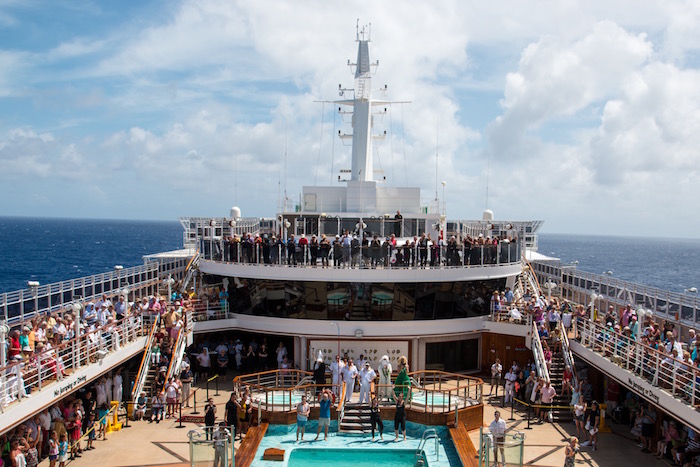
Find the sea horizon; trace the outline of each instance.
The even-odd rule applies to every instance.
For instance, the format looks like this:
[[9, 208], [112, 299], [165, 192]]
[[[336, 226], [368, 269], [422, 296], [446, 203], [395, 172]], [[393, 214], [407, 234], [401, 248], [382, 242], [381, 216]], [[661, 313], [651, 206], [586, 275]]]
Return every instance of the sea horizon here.
[[[29, 280], [47, 284], [114, 270], [115, 265], [129, 267], [143, 264], [143, 256], [182, 248], [182, 228], [177, 220], [110, 219], [16, 216], [0, 216], [0, 239], [4, 260], [0, 265], [0, 292], [9, 292], [26, 288]], [[695, 267], [700, 261], [700, 239], [668, 238], [590, 234], [554, 233], [538, 233], [538, 252], [547, 256], [559, 258], [564, 265], [576, 262], [579, 270], [600, 274], [610, 270], [614, 278], [676, 292], [682, 292], [693, 287], [700, 288], [700, 272]]]
[[[4, 215], [0, 214], [0, 220], [5, 219], [25, 219], [48, 220], [103, 221], [111, 222], [112, 221], [137, 222], [172, 223], [179, 223], [178, 219], [135, 219], [100, 217], [73, 217], [51, 216], [34, 216], [12, 215]], [[649, 239], [668, 240], [666, 239], [681, 240], [700, 241], [700, 236], [696, 237], [685, 237], [669, 235], [670, 236], [648, 235], [634, 235], [610, 233], [590, 233], [568, 232], [551, 232], [546, 230], [546, 221], [544, 227], [545, 231], [539, 231], [537, 235], [563, 235], [593, 237], [602, 237], [606, 238], [611, 237], [635, 239], [634, 238], [645, 239]], [[210, 217], [216, 219], [227, 217], [225, 216], [207, 216], [198, 214], [197, 217]], [[265, 218], [265, 216], [249, 216], [256, 218]]]

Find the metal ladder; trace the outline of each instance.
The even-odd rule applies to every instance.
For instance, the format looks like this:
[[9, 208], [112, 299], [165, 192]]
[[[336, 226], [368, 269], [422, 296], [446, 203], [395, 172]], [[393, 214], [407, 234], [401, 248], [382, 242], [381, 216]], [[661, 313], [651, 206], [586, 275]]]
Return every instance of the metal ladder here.
[[424, 431], [414, 456], [414, 463], [416, 466], [420, 465], [424, 465], [424, 461], [421, 455], [426, 444], [429, 439], [435, 439], [435, 443], [436, 459], [439, 463], [439, 438], [435, 429], [433, 428], [429, 428]]

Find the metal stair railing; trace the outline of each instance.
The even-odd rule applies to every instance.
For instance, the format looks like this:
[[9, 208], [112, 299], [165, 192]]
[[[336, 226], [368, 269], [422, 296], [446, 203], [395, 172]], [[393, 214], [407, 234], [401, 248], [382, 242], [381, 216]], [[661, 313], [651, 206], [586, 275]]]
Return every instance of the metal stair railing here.
[[338, 417], [338, 431], [341, 432], [342, 430], [342, 425], [345, 414], [345, 396], [346, 394], [345, 385], [341, 383], [341, 390], [339, 391], [340, 395], [338, 403], [338, 407], [337, 411]]
[[572, 379], [572, 383], [574, 388], [578, 388], [578, 379], [575, 367], [575, 363], [573, 355], [570, 348], [567, 329], [564, 326], [562, 321], [560, 320], [558, 324], [558, 328], [562, 337], [562, 342], [561, 340], [562, 348], [562, 352], [565, 364], [565, 368], [569, 370], [573, 376]]
[[313, 376], [305, 376], [295, 385], [294, 385], [292, 389], [297, 391], [300, 387], [305, 386], [312, 384], [316, 384], [313, 378]]
[[185, 276], [182, 283], [181, 290], [184, 291], [186, 290], [195, 273], [198, 268], [199, 263], [200, 259], [200, 252], [197, 250], [191, 259], [187, 266], [185, 270]]
[[144, 387], [150, 366], [152, 347], [155, 340], [155, 335], [159, 328], [159, 323], [160, 317], [156, 316], [150, 330], [139, 369], [139, 370], [135, 379], [135, 383], [131, 394], [132, 400], [136, 400]]
[[439, 463], [439, 438], [435, 429], [433, 428], [429, 428], [424, 431], [414, 456], [414, 463], [418, 461], [421, 457], [424, 448], [428, 440], [435, 439], [435, 443], [436, 459]]
[[538, 376], [543, 378], [547, 381], [549, 381], [549, 374], [545, 359], [543, 350], [537, 327], [537, 324], [533, 321], [531, 326], [532, 340], [532, 347], [534, 362], [535, 363]]
[[[185, 352], [187, 340], [186, 338], [190, 327], [183, 324], [177, 335], [176, 342], [168, 369], [166, 375], [166, 381], [175, 376], [179, 376], [183, 357]], [[184, 313], [185, 322], [191, 322], [191, 314], [190, 310], [185, 310]]]

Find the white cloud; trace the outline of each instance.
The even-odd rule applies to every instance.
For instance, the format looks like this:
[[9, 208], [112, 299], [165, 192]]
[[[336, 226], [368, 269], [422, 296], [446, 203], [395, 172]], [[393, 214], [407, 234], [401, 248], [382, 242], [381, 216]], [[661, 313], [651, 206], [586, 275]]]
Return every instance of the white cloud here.
[[[700, 26], [697, 3], [687, 0], [639, 2], [567, 1], [478, 3], [460, 2], [376, 2], [364, 0], [334, 4], [322, 1], [220, 2], [213, 0], [185, 0], [160, 10], [160, 14], [130, 18], [98, 34], [78, 30], [73, 37], [39, 50], [0, 50], [0, 96], [32, 96], [8, 111], [7, 100], [0, 102], [0, 165], [3, 179], [20, 188], [24, 174], [67, 180], [64, 193], [79, 193], [70, 184], [76, 175], [91, 179], [97, 167], [103, 177], [120, 179], [120, 184], [96, 184], [106, 197], [95, 197], [90, 208], [106, 205], [118, 195], [120, 204], [108, 207], [115, 217], [152, 217], [153, 209], [143, 200], [172, 199], [157, 212], [168, 219], [180, 214], [221, 214], [236, 200], [248, 215], [273, 215], [285, 178], [289, 197], [296, 199], [302, 185], [335, 179], [338, 169], [349, 167], [349, 151], [331, 133], [350, 130], [326, 103], [322, 129], [320, 99], [336, 99], [338, 83], [351, 88], [353, 79], [344, 62], [356, 58], [354, 18], [373, 23], [371, 59], [380, 61], [373, 87], [389, 85], [388, 99], [411, 100], [375, 122], [377, 131], [388, 130], [390, 138], [376, 146], [375, 160], [394, 184], [422, 184], [425, 199], [435, 197], [435, 152], [439, 154], [437, 180], [446, 180], [451, 217], [474, 218], [485, 207], [486, 173], [489, 163], [490, 205], [498, 216], [544, 218], [557, 230], [597, 229], [595, 218], [606, 231], [622, 231], [626, 223], [642, 222], [646, 212], [682, 212], [698, 196], [695, 149], [699, 142], [697, 45]], [[25, 132], [9, 136], [13, 127]], [[619, 219], [600, 207], [616, 211]]]
[[520, 146], [526, 131], [540, 127], [543, 122], [569, 116], [620, 92], [629, 79], [630, 75], [648, 60], [652, 53], [652, 47], [643, 34], [632, 35], [615, 24], [606, 21], [595, 25], [590, 33], [572, 43], [563, 42], [558, 38], [549, 36], [527, 46], [522, 54], [518, 71], [507, 74], [504, 97], [501, 102], [505, 114], [498, 117], [491, 130], [491, 143], [501, 155], [508, 157], [523, 156]]

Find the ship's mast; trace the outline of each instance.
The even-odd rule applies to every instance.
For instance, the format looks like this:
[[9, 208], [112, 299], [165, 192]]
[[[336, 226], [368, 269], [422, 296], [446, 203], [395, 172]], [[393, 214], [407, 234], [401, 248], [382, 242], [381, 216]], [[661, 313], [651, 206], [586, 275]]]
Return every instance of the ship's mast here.
[[360, 181], [369, 181], [373, 179], [372, 140], [372, 118], [371, 111], [372, 105], [371, 66], [377, 66], [379, 63], [371, 64], [369, 56], [369, 43], [371, 39], [371, 25], [359, 27], [358, 21], [356, 41], [358, 45], [357, 63], [348, 65], [356, 67], [355, 74], [353, 123], [351, 180]]

